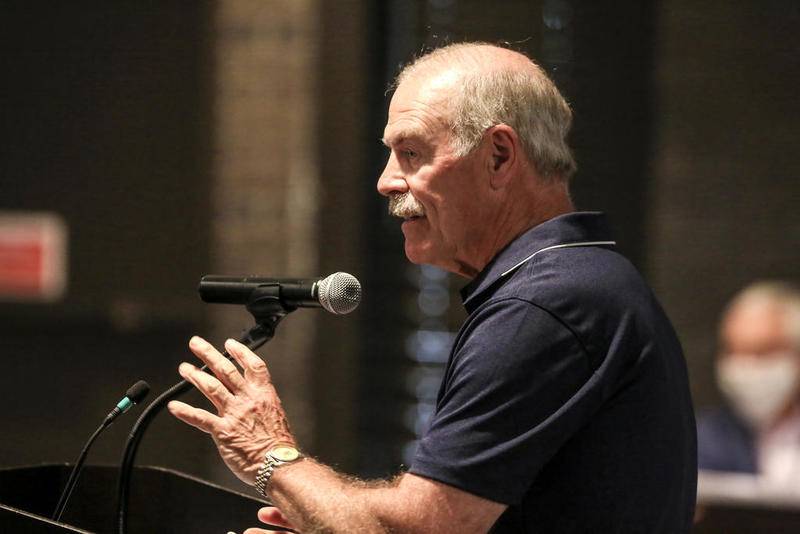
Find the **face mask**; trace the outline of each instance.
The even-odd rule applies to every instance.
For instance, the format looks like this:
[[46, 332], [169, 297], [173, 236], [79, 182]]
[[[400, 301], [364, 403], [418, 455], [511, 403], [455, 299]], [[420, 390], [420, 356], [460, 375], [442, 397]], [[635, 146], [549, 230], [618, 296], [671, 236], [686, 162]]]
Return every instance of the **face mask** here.
[[788, 352], [764, 357], [758, 357], [739, 355], [730, 355], [717, 360], [717, 379], [719, 387], [736, 412], [754, 429], [761, 429], [774, 422], [796, 395], [800, 381], [800, 362], [794, 353]]

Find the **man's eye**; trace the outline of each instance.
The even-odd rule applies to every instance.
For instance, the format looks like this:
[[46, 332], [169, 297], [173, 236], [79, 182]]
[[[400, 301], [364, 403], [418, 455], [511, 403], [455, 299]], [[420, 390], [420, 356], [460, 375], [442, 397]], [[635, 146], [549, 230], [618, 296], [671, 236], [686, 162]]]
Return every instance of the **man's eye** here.
[[408, 158], [413, 158], [417, 156], [417, 153], [414, 151], [410, 149], [406, 149], [404, 150], [403, 151], [403, 155]]

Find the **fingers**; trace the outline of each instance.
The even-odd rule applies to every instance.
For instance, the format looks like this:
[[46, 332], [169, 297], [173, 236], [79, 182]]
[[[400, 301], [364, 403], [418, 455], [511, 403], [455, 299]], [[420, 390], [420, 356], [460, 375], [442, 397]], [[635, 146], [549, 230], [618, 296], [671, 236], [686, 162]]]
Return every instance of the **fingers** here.
[[264, 361], [243, 344], [231, 339], [225, 342], [225, 347], [227, 351], [237, 362], [243, 368], [245, 375], [245, 379], [257, 386], [264, 386], [271, 382], [271, 378], [268, 369]]
[[195, 386], [199, 390], [214, 404], [220, 414], [224, 413], [224, 408], [233, 398], [232, 393], [217, 379], [213, 376], [202, 371], [193, 365], [185, 362], [180, 364], [178, 370], [180, 375]]
[[179, 401], [171, 401], [167, 407], [171, 414], [182, 421], [207, 433], [212, 433], [219, 425], [222, 421], [222, 419], [204, 410], [196, 408]]
[[199, 357], [225, 386], [228, 389], [234, 394], [243, 389], [246, 385], [245, 380], [239, 372], [235, 365], [217, 351], [214, 346], [198, 336], [193, 336], [189, 342], [189, 346], [193, 353]]
[[266, 507], [262, 507], [258, 512], [257, 516], [260, 521], [267, 524], [287, 528], [294, 528], [289, 521], [278, 508], [270, 506]]
[[[279, 527], [283, 527], [289, 529], [293, 528], [286, 517], [275, 507], [263, 507], [258, 512], [258, 519], [262, 522], [270, 526]], [[246, 530], [243, 534], [290, 534], [290, 530], [284, 531], [267, 530], [256, 528], [251, 528]]]

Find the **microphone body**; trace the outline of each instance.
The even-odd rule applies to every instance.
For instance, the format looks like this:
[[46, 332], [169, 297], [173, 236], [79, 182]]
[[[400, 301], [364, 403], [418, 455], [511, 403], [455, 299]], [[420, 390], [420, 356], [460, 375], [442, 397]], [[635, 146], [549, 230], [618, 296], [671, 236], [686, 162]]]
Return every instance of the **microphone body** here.
[[256, 298], [270, 297], [279, 300], [282, 305], [290, 309], [302, 307], [323, 308], [334, 314], [347, 314], [354, 310], [361, 301], [361, 285], [355, 277], [347, 273], [337, 272], [324, 278], [306, 279], [272, 278], [253, 276], [243, 277], [208, 275], [202, 277], [198, 289], [202, 300], [209, 303], [222, 303], [248, 305]]
[[300, 279], [272, 278], [253, 276], [244, 277], [208, 275], [201, 278], [198, 290], [203, 301], [209, 303], [247, 304], [254, 290], [265, 287], [275, 287], [279, 292], [279, 299], [287, 305], [294, 307], [321, 307], [318, 295], [318, 284], [321, 279]]

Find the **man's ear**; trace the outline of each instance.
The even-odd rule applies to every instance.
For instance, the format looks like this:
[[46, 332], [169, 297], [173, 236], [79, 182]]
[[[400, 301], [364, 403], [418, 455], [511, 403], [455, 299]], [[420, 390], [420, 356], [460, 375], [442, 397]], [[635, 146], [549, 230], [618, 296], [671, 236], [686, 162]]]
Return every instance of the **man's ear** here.
[[513, 175], [513, 171], [518, 162], [519, 139], [515, 131], [509, 125], [501, 124], [492, 127], [487, 130], [487, 134], [491, 152], [488, 164], [489, 168], [490, 184], [493, 189], [500, 189], [505, 187], [510, 181]]

